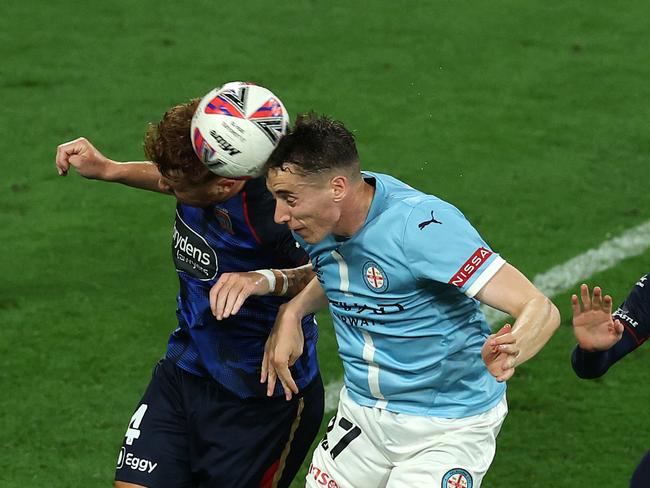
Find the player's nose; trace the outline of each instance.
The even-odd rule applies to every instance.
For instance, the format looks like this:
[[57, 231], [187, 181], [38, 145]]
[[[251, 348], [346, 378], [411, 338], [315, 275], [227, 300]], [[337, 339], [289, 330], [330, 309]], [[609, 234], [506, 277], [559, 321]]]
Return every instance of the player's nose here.
[[285, 203], [278, 199], [276, 203], [274, 214], [274, 221], [279, 224], [284, 224], [288, 223], [290, 219], [290, 215], [289, 208]]

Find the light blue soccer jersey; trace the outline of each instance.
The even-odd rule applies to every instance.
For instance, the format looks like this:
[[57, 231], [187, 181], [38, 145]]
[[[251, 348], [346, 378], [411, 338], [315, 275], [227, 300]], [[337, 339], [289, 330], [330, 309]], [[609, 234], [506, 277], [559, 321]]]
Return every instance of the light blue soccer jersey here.
[[490, 330], [474, 296], [505, 262], [498, 254], [494, 253], [458, 209], [434, 196], [427, 195], [390, 176], [376, 173], [364, 173], [364, 178], [375, 185], [375, 193], [365, 224], [353, 237], [344, 240], [330, 235], [319, 243], [311, 245], [296, 237], [309, 253], [318, 278], [328, 298], [344, 369], [344, 381], [351, 398], [361, 405], [372, 406], [403, 413], [450, 418], [460, 418], [481, 413], [497, 404], [505, 392], [505, 384], [498, 383], [488, 372], [481, 358], [481, 350]]

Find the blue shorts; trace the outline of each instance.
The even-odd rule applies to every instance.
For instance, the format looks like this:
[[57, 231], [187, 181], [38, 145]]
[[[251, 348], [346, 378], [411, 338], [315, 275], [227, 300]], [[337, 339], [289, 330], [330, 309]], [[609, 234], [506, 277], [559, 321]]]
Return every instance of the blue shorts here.
[[117, 461], [116, 480], [156, 488], [212, 487], [217, 488], [257, 488], [288, 487], [309, 451], [310, 447], [318, 432], [322, 420], [324, 404], [324, 392], [320, 375], [288, 403], [283, 397], [241, 399], [209, 377], [200, 377], [184, 371], [171, 361], [163, 359], [155, 367], [151, 381], [129, 424]]

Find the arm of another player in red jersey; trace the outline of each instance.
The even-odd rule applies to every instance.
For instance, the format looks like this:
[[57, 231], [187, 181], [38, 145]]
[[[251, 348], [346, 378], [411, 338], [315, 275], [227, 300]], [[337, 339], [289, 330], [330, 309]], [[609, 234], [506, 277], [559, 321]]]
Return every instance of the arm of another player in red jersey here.
[[169, 194], [159, 187], [158, 183], [161, 176], [155, 164], [148, 162], [116, 162], [106, 157], [93, 146], [89, 141], [82, 137], [58, 146], [56, 156], [55, 163], [60, 176], [66, 176], [71, 166], [82, 176], [86, 178], [121, 183], [131, 187]]
[[490, 372], [500, 381], [505, 381], [514, 374], [516, 367], [533, 357], [543, 347], [560, 325], [560, 314], [554, 304], [544, 295], [517, 269], [506, 263], [483, 287], [476, 296], [479, 301], [509, 314], [516, 319], [512, 326], [507, 324], [495, 334], [489, 336], [482, 350], [483, 358]]
[[324, 308], [328, 305], [327, 297], [320, 283], [317, 278], [313, 278], [305, 288], [290, 301], [281, 306], [274, 326], [266, 343], [262, 365], [261, 382], [267, 382], [267, 395], [272, 396], [278, 377], [283, 385], [287, 401], [292, 398], [292, 393], [298, 393], [298, 388], [291, 375], [289, 367], [293, 365], [303, 352], [304, 339], [301, 322], [304, 316]]

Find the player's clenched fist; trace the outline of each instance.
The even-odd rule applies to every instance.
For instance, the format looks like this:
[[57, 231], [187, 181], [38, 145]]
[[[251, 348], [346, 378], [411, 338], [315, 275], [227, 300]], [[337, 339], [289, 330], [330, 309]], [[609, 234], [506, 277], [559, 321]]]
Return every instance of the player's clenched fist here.
[[75, 168], [79, 174], [87, 178], [94, 179], [105, 179], [105, 175], [111, 161], [102, 154], [86, 139], [82, 137], [60, 145], [58, 145], [57, 150], [55, 163], [60, 176], [66, 176], [71, 166]]
[[513, 327], [509, 324], [505, 324], [497, 333], [489, 336], [488, 337], [482, 348], [482, 358], [489, 372], [500, 382], [506, 381], [512, 377], [515, 371], [517, 357], [520, 351], [515, 338], [511, 331]]

